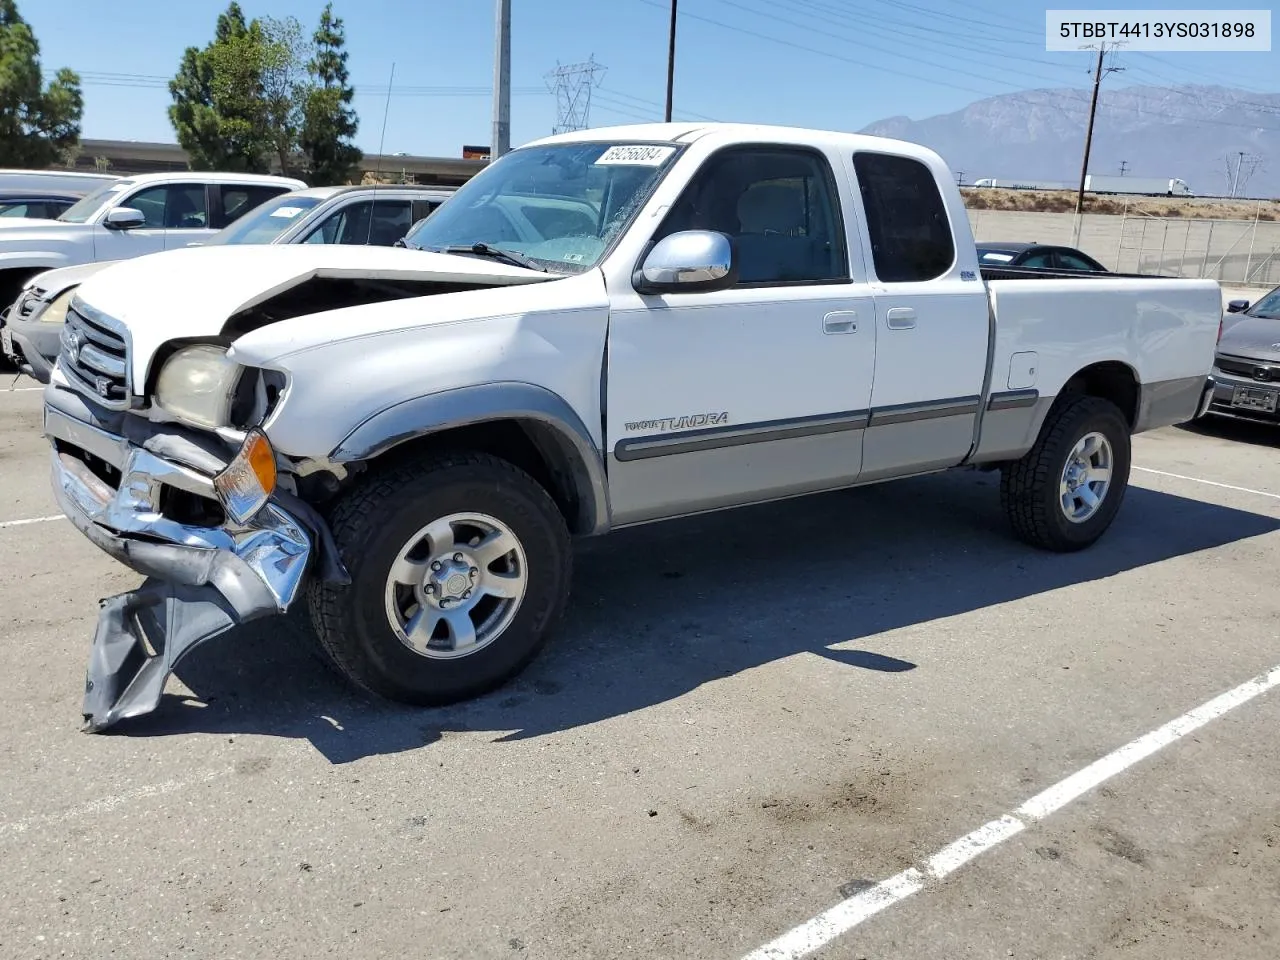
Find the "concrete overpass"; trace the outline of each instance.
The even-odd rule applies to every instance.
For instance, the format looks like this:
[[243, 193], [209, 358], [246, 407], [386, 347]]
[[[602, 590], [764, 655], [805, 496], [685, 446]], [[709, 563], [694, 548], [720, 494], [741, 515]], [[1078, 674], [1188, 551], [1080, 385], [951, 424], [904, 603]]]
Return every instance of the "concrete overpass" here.
[[[105, 161], [107, 173], [128, 174], [182, 170], [188, 169], [188, 154], [178, 144], [120, 140], [102, 140], [84, 139], [74, 168], [90, 170], [97, 168]], [[383, 177], [436, 186], [459, 186], [484, 167], [488, 160], [399, 155], [366, 155], [361, 166], [367, 174], [380, 170]]]

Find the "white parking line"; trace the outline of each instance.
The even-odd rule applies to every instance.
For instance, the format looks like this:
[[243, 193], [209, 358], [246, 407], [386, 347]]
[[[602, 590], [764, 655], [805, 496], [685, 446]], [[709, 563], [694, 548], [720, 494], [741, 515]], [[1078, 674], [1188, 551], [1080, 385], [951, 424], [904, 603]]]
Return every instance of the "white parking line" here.
[[25, 387], [9, 388], [0, 390], [0, 392], [10, 393], [15, 392], [31, 392], [42, 391], [46, 388], [42, 387]]
[[0, 529], [61, 520], [65, 519], [64, 515], [60, 514], [55, 516], [48, 516], [24, 519], [5, 521], [0, 521]]
[[1133, 470], [1186, 481], [1198, 483], [1275, 499], [1280, 499], [1280, 494], [1203, 479], [1154, 469], [1134, 466]]
[[939, 881], [973, 859], [1014, 836], [1157, 751], [1280, 684], [1279, 665], [1116, 750], [1026, 801], [1011, 813], [990, 822], [931, 856], [920, 866], [912, 867], [834, 906], [747, 955], [743, 960], [795, 960], [818, 950], [886, 908], [926, 888], [932, 882]]

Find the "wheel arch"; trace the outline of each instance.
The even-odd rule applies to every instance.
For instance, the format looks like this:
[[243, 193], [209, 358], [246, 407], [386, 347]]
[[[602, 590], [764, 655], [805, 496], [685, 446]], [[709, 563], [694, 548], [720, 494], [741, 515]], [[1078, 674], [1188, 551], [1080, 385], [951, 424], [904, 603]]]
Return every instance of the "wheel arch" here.
[[1131, 430], [1137, 429], [1142, 395], [1141, 381], [1136, 371], [1126, 362], [1115, 360], [1092, 363], [1078, 371], [1067, 380], [1059, 393], [1055, 404], [1083, 395], [1096, 397], [1114, 403], [1124, 415]]
[[574, 535], [591, 535], [606, 532], [611, 524], [603, 455], [584, 423], [566, 400], [546, 388], [523, 382], [499, 382], [450, 390], [409, 399], [368, 417], [349, 432], [328, 458], [338, 464], [392, 465], [430, 450], [450, 447], [470, 449], [500, 457], [531, 474], [552, 496]]

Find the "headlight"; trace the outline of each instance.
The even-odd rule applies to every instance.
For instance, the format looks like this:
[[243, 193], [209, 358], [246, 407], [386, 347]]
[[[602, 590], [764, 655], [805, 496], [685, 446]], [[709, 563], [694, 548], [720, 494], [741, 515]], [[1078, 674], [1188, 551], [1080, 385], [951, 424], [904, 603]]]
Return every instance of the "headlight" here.
[[210, 344], [199, 344], [180, 349], [166, 361], [157, 379], [155, 402], [175, 418], [191, 425], [211, 429], [228, 425], [236, 387], [241, 367], [227, 358], [227, 348]]
[[65, 322], [68, 308], [75, 291], [74, 286], [55, 298], [44, 310], [39, 317], [40, 322], [54, 323], [61, 324]]

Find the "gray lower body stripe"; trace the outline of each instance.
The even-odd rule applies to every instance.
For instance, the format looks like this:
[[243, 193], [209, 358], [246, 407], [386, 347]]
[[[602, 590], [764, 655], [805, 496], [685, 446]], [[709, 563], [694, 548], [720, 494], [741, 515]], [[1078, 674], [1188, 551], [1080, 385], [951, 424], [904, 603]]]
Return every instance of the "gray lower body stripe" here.
[[998, 411], [1032, 407], [1039, 401], [1039, 390], [1029, 389], [1027, 390], [1017, 390], [992, 394], [987, 405], [988, 411]]
[[977, 413], [980, 407], [980, 396], [951, 398], [923, 403], [905, 404], [872, 409], [870, 424], [873, 427], [923, 420], [955, 416], [973, 415]]
[[867, 426], [869, 415], [867, 411], [854, 411], [827, 415], [795, 418], [736, 426], [710, 428], [685, 431], [668, 435], [644, 437], [619, 441], [614, 448], [615, 459], [623, 462], [661, 456], [703, 451], [727, 447], [863, 429]]

